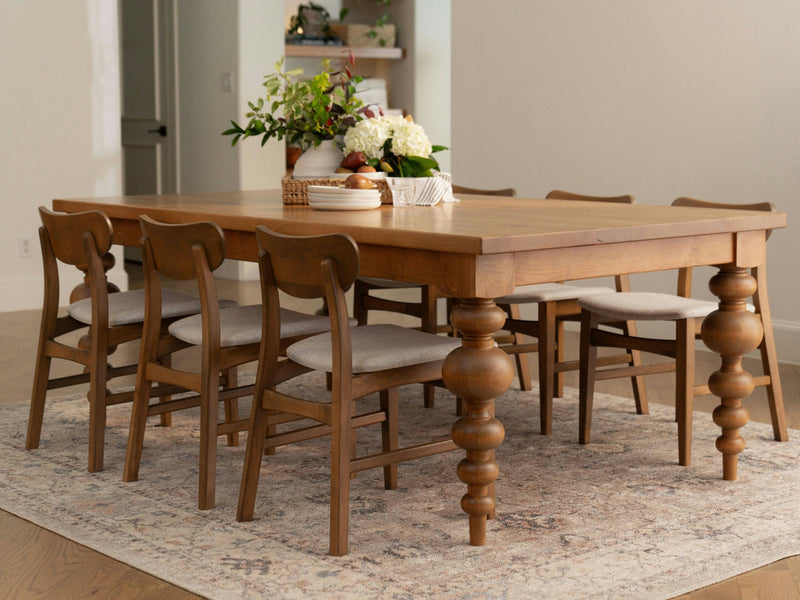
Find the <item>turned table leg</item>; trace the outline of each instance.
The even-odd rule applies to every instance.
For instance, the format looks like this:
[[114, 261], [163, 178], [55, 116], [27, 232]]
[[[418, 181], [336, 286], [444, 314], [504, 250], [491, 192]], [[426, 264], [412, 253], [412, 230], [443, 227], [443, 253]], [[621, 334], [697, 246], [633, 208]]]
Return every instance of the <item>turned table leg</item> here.
[[[70, 303], [90, 297], [91, 295], [88, 272], [88, 267], [83, 265], [78, 267], [84, 274], [84, 281], [76, 286], [71, 292], [69, 299]], [[102, 258], [102, 265], [106, 273], [114, 267], [116, 260], [113, 254], [107, 253]], [[107, 289], [110, 294], [121, 291], [114, 283], [107, 282]]]
[[746, 300], [756, 292], [756, 282], [747, 269], [724, 265], [710, 281], [709, 288], [719, 299], [719, 309], [707, 316], [702, 325], [701, 333], [702, 339], [709, 348], [720, 355], [722, 360], [721, 367], [710, 376], [708, 384], [711, 392], [720, 398], [721, 404], [713, 411], [713, 420], [723, 431], [716, 441], [716, 446], [723, 456], [723, 479], [732, 481], [737, 479], [738, 454], [746, 447], [739, 430], [747, 424], [750, 416], [741, 401], [754, 390], [752, 375], [742, 368], [742, 357], [758, 347], [763, 333], [760, 319], [747, 309]]
[[493, 514], [495, 506], [493, 486], [499, 471], [493, 452], [504, 440], [504, 427], [494, 416], [494, 398], [507, 390], [513, 378], [513, 365], [507, 354], [494, 346], [493, 334], [501, 328], [505, 321], [505, 313], [490, 299], [467, 299], [459, 301], [451, 316], [452, 325], [462, 333], [462, 346], [448, 355], [443, 367], [443, 379], [448, 389], [465, 402], [466, 414], [452, 426], [452, 440], [466, 451], [466, 458], [459, 463], [457, 471], [460, 480], [467, 485], [467, 492], [461, 500], [462, 509], [469, 515], [470, 545], [485, 545], [487, 516]]

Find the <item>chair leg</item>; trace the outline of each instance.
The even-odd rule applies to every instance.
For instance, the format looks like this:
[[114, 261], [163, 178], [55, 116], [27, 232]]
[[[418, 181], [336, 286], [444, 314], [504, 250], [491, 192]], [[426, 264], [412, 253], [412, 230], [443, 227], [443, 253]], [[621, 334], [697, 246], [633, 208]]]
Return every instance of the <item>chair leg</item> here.
[[[382, 448], [384, 452], [398, 449], [399, 388], [395, 387], [380, 392], [380, 409], [386, 413], [386, 420], [381, 423], [382, 443]], [[397, 489], [397, 484], [398, 466], [396, 462], [383, 467], [384, 473], [384, 483], [385, 489], [392, 490]]]
[[131, 420], [123, 474], [123, 482], [137, 481], [142, 454], [150, 394], [151, 382], [145, 376], [147, 369], [147, 361], [141, 361], [137, 374], [132, 404]]
[[[530, 391], [532, 388], [532, 381], [530, 371], [530, 365], [528, 361], [527, 355], [523, 354], [514, 355], [518, 375], [520, 383], [520, 389], [523, 391]], [[508, 313], [512, 319], [521, 319], [519, 304], [507, 305]], [[513, 333], [514, 345], [520, 345], [524, 343], [524, 336], [520, 333]]]
[[[357, 440], [358, 430], [353, 426], [350, 431], [350, 459], [354, 461], [357, 457]], [[357, 472], [350, 471], [350, 480], [357, 478]]]
[[[421, 288], [421, 330], [428, 333], [437, 333], [437, 304], [438, 297], [433, 288], [424, 284]], [[435, 401], [435, 386], [428, 384], [424, 384], [423, 388], [424, 400], [424, 407], [433, 409]]]
[[43, 420], [43, 416], [49, 377], [51, 358], [45, 355], [44, 348], [44, 339], [39, 344], [39, 351], [35, 369], [26, 439], [26, 449], [30, 450], [39, 448]]
[[200, 422], [200, 438], [198, 496], [198, 509], [203, 510], [213, 509], [215, 505], [215, 486], [217, 443], [219, 389], [218, 370], [210, 370], [203, 375], [203, 380], [200, 404], [201, 409]]
[[[448, 335], [451, 337], [459, 337], [459, 333], [452, 324], [451, 319], [451, 315], [457, 304], [457, 298], [447, 297], [446, 300], [446, 308], [447, 320], [449, 327]], [[456, 400], [456, 416], [460, 417], [466, 415], [466, 405], [463, 398], [457, 397]]]
[[100, 348], [92, 347], [92, 357], [90, 369], [90, 384], [88, 393], [89, 409], [89, 444], [88, 471], [93, 473], [102, 471], [104, 459], [104, 437], [106, 424], [107, 372], [108, 367], [107, 363], [106, 346], [102, 343], [95, 342], [95, 346], [104, 346]]
[[368, 295], [369, 290], [369, 286], [357, 278], [353, 287], [354, 291], [353, 300], [353, 315], [359, 326], [366, 325], [368, 320], [368, 313], [363, 300], [364, 296]]
[[597, 355], [597, 348], [591, 342], [592, 331], [598, 324], [598, 317], [589, 311], [582, 310], [581, 316], [579, 362], [580, 366], [579, 371], [579, 443], [588, 444], [590, 440], [596, 365]]
[[[649, 414], [649, 408], [646, 390], [645, 377], [640, 375], [631, 377], [632, 386], [637, 414]], [[628, 336], [636, 336], [637, 334], [635, 321], [625, 321], [623, 328], [623, 333]], [[630, 350], [631, 358], [629, 362], [629, 366], [640, 366], [642, 363], [640, 350]]]
[[[556, 364], [564, 362], [565, 356], [564, 323], [562, 320], [556, 319], [555, 342], [555, 351], [554, 360]], [[554, 380], [553, 393], [554, 397], [562, 398], [564, 395], [564, 372], [559, 372], [555, 374]]]
[[788, 433], [784, 408], [783, 397], [770, 310], [767, 294], [766, 270], [763, 266], [752, 270], [757, 282], [757, 289], [754, 299], [756, 311], [761, 317], [763, 329], [763, 338], [759, 348], [764, 372], [769, 378], [769, 382], [766, 387], [773, 429], [773, 433], [775, 441], [788, 441]]
[[693, 319], [676, 320], [676, 411], [678, 426], [679, 464], [687, 467], [691, 462], [692, 425], [694, 390], [695, 364], [695, 323]]
[[[238, 420], [239, 415], [238, 404], [238, 398], [231, 398], [224, 401], [225, 422], [230, 423]], [[238, 386], [238, 371], [237, 367], [231, 367], [225, 371], [225, 384], [223, 389], [232, 389]], [[239, 432], [233, 432], [226, 435], [228, 446], [234, 447], [239, 445]]]
[[333, 413], [331, 439], [331, 481], [330, 504], [330, 530], [329, 553], [335, 556], [345, 555], [348, 551], [349, 503], [350, 462], [351, 402], [349, 398], [342, 398], [338, 390], [333, 391]]
[[[170, 412], [165, 412], [160, 415], [160, 425], [163, 427], [169, 427], [173, 424], [171, 419], [172, 415]], [[170, 354], [166, 354], [159, 359], [160, 364], [170, 369], [172, 363]], [[172, 400], [172, 396], [162, 396], [159, 400], [160, 403], [166, 403]]]
[[244, 463], [236, 517], [237, 521], [251, 521], [253, 517], [262, 459], [262, 454], [264, 454], [265, 438], [270, 428], [268, 416], [269, 412], [262, 405], [261, 395], [257, 392], [254, 398], [250, 426], [247, 438]]
[[552, 302], [539, 302], [538, 307], [539, 330], [538, 347], [540, 411], [540, 430], [543, 435], [550, 435], [552, 431], [552, 410], [555, 375], [554, 371], [556, 348], [556, 304]]

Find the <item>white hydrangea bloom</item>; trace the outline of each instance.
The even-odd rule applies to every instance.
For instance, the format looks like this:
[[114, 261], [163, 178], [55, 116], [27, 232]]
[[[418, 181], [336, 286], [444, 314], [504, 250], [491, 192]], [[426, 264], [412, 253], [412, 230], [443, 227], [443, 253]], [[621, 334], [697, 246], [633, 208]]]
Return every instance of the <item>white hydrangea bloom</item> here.
[[347, 130], [344, 136], [344, 154], [346, 155], [352, 152], [364, 152], [368, 158], [379, 158], [383, 155], [382, 146], [388, 136], [388, 132], [386, 124], [380, 119], [376, 118], [362, 120]]
[[394, 131], [392, 135], [392, 152], [397, 155], [402, 156], [411, 156], [428, 157], [432, 151], [432, 145], [424, 131], [423, 127], [415, 123], [404, 120]]
[[363, 152], [369, 158], [381, 158], [383, 154], [383, 146], [388, 137], [393, 139], [392, 150], [395, 154], [406, 156], [411, 155], [428, 157], [433, 149], [422, 127], [408, 121], [400, 116], [391, 116], [387, 115], [363, 120], [347, 130], [344, 136], [344, 155], [354, 152]]

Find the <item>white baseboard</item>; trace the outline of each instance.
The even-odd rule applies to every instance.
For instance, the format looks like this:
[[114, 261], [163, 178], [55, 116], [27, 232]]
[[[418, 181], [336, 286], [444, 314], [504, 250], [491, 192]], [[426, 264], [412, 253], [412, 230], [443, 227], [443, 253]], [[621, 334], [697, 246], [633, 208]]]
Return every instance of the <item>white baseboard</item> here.
[[779, 362], [796, 364], [800, 364], [800, 323], [792, 321], [778, 320], [773, 320], [773, 329], [776, 340], [776, 348]]

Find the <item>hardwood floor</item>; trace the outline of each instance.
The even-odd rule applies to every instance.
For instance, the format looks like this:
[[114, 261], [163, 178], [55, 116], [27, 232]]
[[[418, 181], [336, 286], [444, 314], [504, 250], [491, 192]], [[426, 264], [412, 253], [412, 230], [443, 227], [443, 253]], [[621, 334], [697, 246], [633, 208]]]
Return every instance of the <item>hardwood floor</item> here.
[[165, 582], [152, 576], [37, 526], [4, 511], [0, 511], [0, 597], [9, 600], [50, 600], [94, 598], [128, 600], [147, 600], [157, 598], [173, 600], [194, 600], [200, 597]]
[[[0, 510], [0, 599], [5, 600], [53, 600], [95, 598], [126, 600], [150, 599], [189, 600], [202, 598], [5, 512]], [[800, 557], [794, 556], [679, 597], [674, 600], [800, 600]], [[0, 346], [0, 369], [3, 374], [4, 391], [0, 403], [29, 398], [39, 319], [39, 310], [0, 314], [0, 328], [14, 343]], [[800, 365], [781, 364], [781, 371], [789, 428], [800, 428]], [[241, 303], [254, 303], [260, 301], [256, 282], [238, 283], [220, 281], [220, 296], [235, 299]], [[670, 375], [648, 377], [648, 392], [651, 402], [668, 405], [673, 405], [674, 384]], [[770, 422], [764, 390], [757, 390], [747, 404], [752, 421]], [[597, 391], [632, 397], [628, 381], [598, 382]], [[701, 351], [698, 355], [698, 373], [707, 373], [719, 367], [718, 357]], [[700, 398], [695, 410], [709, 412], [718, 404], [713, 398]], [[577, 387], [577, 374], [569, 373], [566, 378], [567, 385]], [[758, 362], [747, 360], [746, 367], [755, 371]], [[577, 348], [577, 338], [570, 340], [570, 348]], [[536, 363], [532, 359], [532, 372], [536, 374]], [[131, 285], [136, 286], [134, 267]], [[308, 306], [299, 306], [299, 310], [308, 310]]]

